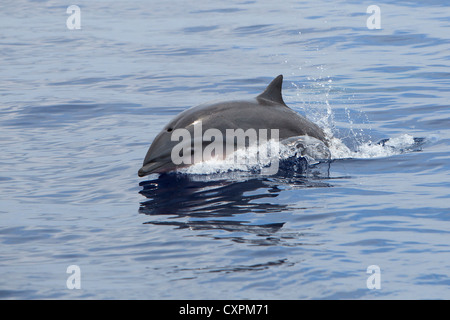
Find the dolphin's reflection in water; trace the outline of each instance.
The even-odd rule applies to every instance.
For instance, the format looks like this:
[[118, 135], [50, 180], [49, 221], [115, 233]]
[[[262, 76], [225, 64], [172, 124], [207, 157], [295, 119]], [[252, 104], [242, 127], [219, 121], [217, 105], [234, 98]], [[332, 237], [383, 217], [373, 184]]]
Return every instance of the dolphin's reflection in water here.
[[[266, 245], [277, 243], [279, 239], [273, 236], [286, 224], [277, 218], [276, 222], [270, 220], [260, 223], [267, 213], [280, 213], [303, 209], [298, 207], [298, 204], [282, 203], [276, 199], [284, 190], [306, 188], [330, 187], [331, 185], [310, 175], [298, 174], [281, 170], [277, 176], [264, 176], [240, 172], [212, 175], [194, 175], [170, 173], [139, 183], [144, 188], [139, 192], [148, 199], [140, 204], [139, 213], [155, 218], [145, 223], [156, 225], [171, 225], [180, 229], [203, 230], [220, 230], [239, 233], [238, 237], [232, 238], [236, 242], [247, 241], [255, 244]], [[259, 238], [245, 239], [246, 234], [264, 238], [264, 240]], [[252, 222], [257, 219], [258, 223]]]

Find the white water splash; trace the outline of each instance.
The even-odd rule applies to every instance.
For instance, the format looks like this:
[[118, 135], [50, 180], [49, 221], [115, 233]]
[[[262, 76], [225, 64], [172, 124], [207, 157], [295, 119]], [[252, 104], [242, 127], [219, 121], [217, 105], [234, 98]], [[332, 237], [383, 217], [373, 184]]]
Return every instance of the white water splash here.
[[356, 147], [356, 150], [352, 150], [345, 145], [339, 138], [334, 137], [330, 139], [330, 146], [327, 150], [324, 144], [316, 139], [308, 137], [301, 137], [294, 141], [302, 143], [300, 148], [296, 142], [292, 143], [269, 141], [270, 145], [268, 150], [279, 150], [275, 153], [258, 153], [258, 146], [251, 146], [245, 149], [236, 150], [235, 153], [223, 159], [212, 159], [177, 170], [181, 173], [199, 175], [223, 173], [232, 171], [251, 172], [260, 172], [275, 162], [273, 161], [282, 161], [291, 157], [304, 157], [310, 165], [317, 163], [322, 160], [348, 159], [350, 158], [357, 159], [378, 158], [387, 157], [404, 153], [413, 150], [417, 143], [412, 135], [406, 134], [401, 135], [384, 141], [381, 143], [374, 143], [370, 142], [364, 143]]
[[[269, 166], [275, 161], [279, 161], [280, 156], [284, 151], [280, 148], [283, 148], [282, 144], [273, 140], [268, 140], [265, 145], [258, 147], [258, 145], [253, 145], [246, 148], [236, 150], [233, 154], [229, 155], [224, 159], [217, 158], [209, 159], [200, 163], [196, 163], [188, 167], [176, 170], [181, 173], [194, 174], [209, 174], [222, 173], [232, 171], [260, 171]], [[265, 147], [268, 152], [258, 152]], [[272, 151], [276, 149], [276, 153]]]
[[404, 153], [406, 151], [413, 149], [416, 144], [414, 137], [408, 134], [403, 134], [397, 137], [391, 138], [382, 143], [376, 143], [368, 142], [361, 144], [353, 151], [348, 148], [340, 139], [332, 137], [330, 145], [331, 159], [335, 159], [358, 158], [362, 159], [387, 157]]
[[[366, 142], [369, 137], [365, 137], [362, 129], [358, 129], [354, 121], [355, 116], [365, 124], [369, 123], [369, 120], [362, 110], [351, 110], [346, 107], [345, 111], [350, 129], [349, 133], [351, 138], [355, 141], [356, 146], [352, 150], [340, 139], [335, 136], [340, 134], [335, 126], [336, 124], [334, 112], [329, 102], [330, 98], [330, 92], [335, 91], [340, 89], [333, 88], [333, 82], [331, 76], [324, 76], [325, 66], [319, 66], [320, 75], [314, 78], [308, 77], [308, 85], [303, 85], [303, 88], [293, 82], [292, 85], [297, 88], [297, 98], [300, 98], [307, 107], [303, 107], [307, 116], [322, 128], [329, 141], [329, 150], [331, 155], [330, 159], [339, 159], [358, 158], [362, 159], [387, 157], [414, 150], [417, 146], [417, 142], [412, 135], [404, 134], [386, 140], [382, 143]], [[304, 93], [309, 86], [313, 91]]]

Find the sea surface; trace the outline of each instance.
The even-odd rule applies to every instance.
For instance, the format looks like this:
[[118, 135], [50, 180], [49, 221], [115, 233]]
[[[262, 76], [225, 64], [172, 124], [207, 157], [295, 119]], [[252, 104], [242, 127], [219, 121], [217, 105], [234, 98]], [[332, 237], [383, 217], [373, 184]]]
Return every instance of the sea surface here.
[[[16, 1], [1, 1], [0, 7], [0, 299], [450, 299], [450, 5], [448, 1], [234, 1]], [[184, 109], [212, 100], [246, 99], [258, 95], [278, 74], [284, 74], [283, 95], [288, 106], [323, 127], [337, 141], [332, 160], [309, 166], [300, 172], [286, 168], [275, 176], [265, 176], [240, 170], [160, 175], [136, 176], [149, 146], [163, 126]], [[79, 30], [75, 11], [66, 11], [71, 4], [79, 6]], [[367, 21], [380, 22], [380, 29], [369, 29]], [[369, 5], [377, 5], [381, 13], [367, 12]]]

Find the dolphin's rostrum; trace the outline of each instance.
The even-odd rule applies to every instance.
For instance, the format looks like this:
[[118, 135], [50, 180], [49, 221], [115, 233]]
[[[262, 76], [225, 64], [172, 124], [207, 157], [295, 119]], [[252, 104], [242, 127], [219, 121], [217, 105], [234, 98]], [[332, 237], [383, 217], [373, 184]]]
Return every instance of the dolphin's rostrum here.
[[[282, 96], [282, 88], [283, 76], [279, 74], [268, 86], [263, 93], [252, 99], [209, 103], [190, 108], [182, 112], [166, 125], [153, 141], [146, 155], [138, 175], [142, 177], [152, 173], [160, 173], [174, 170], [183, 165], [175, 165], [171, 156], [173, 148], [180, 142], [171, 140], [172, 133], [178, 129], [184, 129], [193, 134], [196, 123], [202, 122], [203, 131], [212, 128], [219, 130], [225, 136], [226, 129], [240, 129], [244, 130], [253, 129], [257, 131], [261, 129], [278, 129], [279, 137], [281, 141], [300, 136], [307, 136], [319, 140], [328, 147], [328, 141], [322, 129], [288, 107], [284, 102]], [[204, 142], [197, 146], [205, 148]], [[192, 152], [203, 151], [192, 148]]]

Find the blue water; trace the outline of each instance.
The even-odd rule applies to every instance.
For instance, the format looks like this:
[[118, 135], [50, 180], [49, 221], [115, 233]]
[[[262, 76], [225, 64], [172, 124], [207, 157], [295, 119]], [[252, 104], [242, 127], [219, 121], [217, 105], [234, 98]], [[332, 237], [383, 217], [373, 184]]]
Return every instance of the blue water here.
[[[381, 30], [369, 30], [366, 25], [368, 4], [357, 1], [310, 2], [296, 1], [195, 1], [76, 1], [81, 10], [81, 30], [69, 30], [66, 25], [68, 4], [55, 1], [20, 1], [0, 3], [0, 298], [5, 299], [437, 299], [450, 299], [450, 164], [450, 7], [447, 1], [377, 1], [381, 11]], [[141, 180], [136, 174], [154, 137], [169, 120], [186, 108], [211, 100], [249, 98], [259, 94], [277, 74], [284, 74], [283, 98], [290, 107], [331, 131], [353, 151], [300, 173], [288, 171], [275, 176], [240, 173], [216, 175], [152, 175]], [[403, 149], [401, 143], [379, 151], [373, 143], [384, 138], [424, 138], [422, 145]], [[81, 289], [69, 289], [66, 284], [70, 264], [79, 266]], [[368, 266], [379, 265], [380, 289], [367, 288]]]

